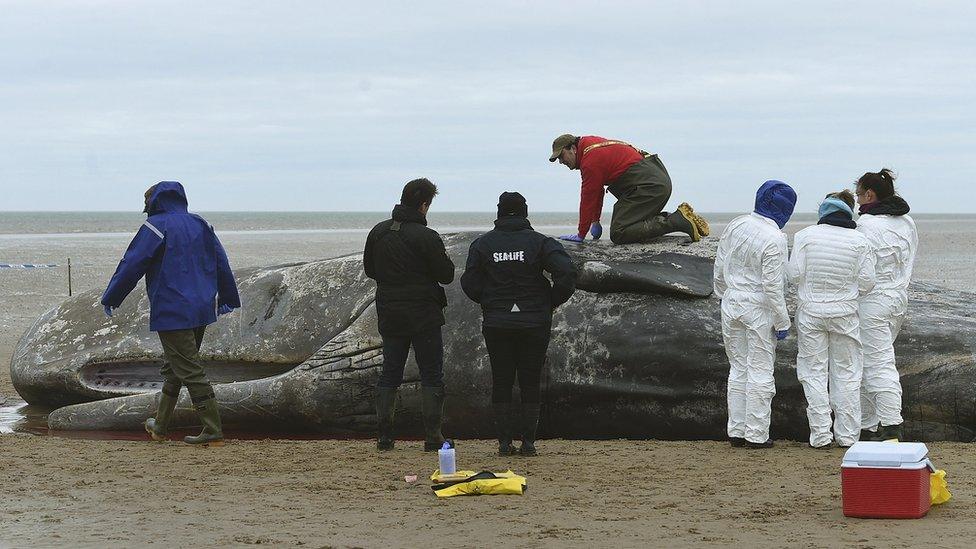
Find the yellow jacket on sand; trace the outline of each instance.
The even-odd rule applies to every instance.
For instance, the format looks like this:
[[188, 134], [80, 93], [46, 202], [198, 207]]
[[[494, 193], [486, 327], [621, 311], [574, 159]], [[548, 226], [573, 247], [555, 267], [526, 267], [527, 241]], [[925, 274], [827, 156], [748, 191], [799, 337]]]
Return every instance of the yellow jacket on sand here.
[[443, 498], [461, 495], [501, 495], [510, 494], [521, 495], [526, 488], [526, 478], [515, 474], [510, 470], [503, 473], [494, 473], [486, 471], [478, 473], [471, 471], [459, 471], [451, 475], [441, 475], [439, 469], [431, 475], [431, 479], [435, 484], [431, 487], [437, 496]]

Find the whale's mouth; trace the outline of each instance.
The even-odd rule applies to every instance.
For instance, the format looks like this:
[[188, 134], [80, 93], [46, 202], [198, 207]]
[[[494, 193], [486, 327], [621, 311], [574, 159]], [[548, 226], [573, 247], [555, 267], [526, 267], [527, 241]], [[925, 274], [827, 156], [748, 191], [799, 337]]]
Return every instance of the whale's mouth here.
[[[87, 387], [97, 391], [129, 394], [160, 391], [164, 380], [160, 370], [164, 361], [119, 361], [87, 364], [81, 368], [80, 375], [81, 382]], [[232, 361], [203, 361], [205, 372], [211, 383], [220, 384], [254, 380], [276, 376], [291, 370], [298, 364], [288, 363], [263, 363]]]

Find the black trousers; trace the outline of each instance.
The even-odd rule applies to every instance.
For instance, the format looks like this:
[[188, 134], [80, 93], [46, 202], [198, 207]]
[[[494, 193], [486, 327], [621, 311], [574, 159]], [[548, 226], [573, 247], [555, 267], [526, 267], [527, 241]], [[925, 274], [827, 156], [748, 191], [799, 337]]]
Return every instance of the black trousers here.
[[517, 375], [522, 403], [538, 403], [540, 399], [540, 379], [550, 338], [551, 326], [532, 328], [501, 328], [483, 327], [483, 333], [488, 351], [492, 372], [492, 403], [512, 403], [512, 390]]
[[383, 336], [383, 364], [381, 374], [376, 386], [388, 388], [398, 388], [402, 382], [404, 370], [410, 348], [413, 347], [421, 378], [421, 385], [425, 387], [443, 387], [443, 347], [441, 327], [438, 327], [409, 336], [398, 337], [390, 336]]

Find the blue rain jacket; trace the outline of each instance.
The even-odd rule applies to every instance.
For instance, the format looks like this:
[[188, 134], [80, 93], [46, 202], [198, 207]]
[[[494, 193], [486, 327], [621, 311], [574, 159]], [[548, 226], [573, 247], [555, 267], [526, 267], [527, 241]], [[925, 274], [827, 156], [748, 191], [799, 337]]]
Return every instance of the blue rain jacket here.
[[754, 213], [772, 219], [782, 229], [789, 220], [794, 210], [797, 198], [795, 191], [786, 183], [775, 180], [768, 180], [757, 190]]
[[237, 309], [241, 305], [236, 283], [225, 252], [212, 227], [202, 217], [188, 212], [185, 192], [181, 183], [165, 181], [157, 184], [145, 210], [150, 215], [134, 237], [102, 297], [101, 304], [117, 308], [144, 275], [150, 303], [150, 331], [165, 331], [190, 329], [215, 323], [217, 317], [216, 308], [223, 304]]

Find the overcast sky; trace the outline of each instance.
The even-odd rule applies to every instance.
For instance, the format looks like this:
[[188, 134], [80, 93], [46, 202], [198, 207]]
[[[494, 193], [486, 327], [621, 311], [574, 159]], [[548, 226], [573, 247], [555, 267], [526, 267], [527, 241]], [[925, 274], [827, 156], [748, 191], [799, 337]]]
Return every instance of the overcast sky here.
[[798, 189], [801, 210], [812, 210], [826, 192], [850, 186], [861, 173], [889, 166], [898, 171], [900, 190], [917, 212], [976, 212], [976, 2], [541, 2], [268, 2], [0, 1], [0, 210], [140, 210], [142, 190], [158, 180], [182, 180], [195, 210], [388, 210], [407, 180], [426, 175], [441, 188], [433, 207], [444, 210], [492, 210], [502, 190], [520, 190], [533, 210], [572, 211], [578, 206], [579, 173], [547, 161], [553, 137], [564, 132], [622, 139], [661, 155], [675, 186], [671, 207], [684, 200], [703, 211], [751, 210], [754, 190], [766, 179], [783, 179]]

